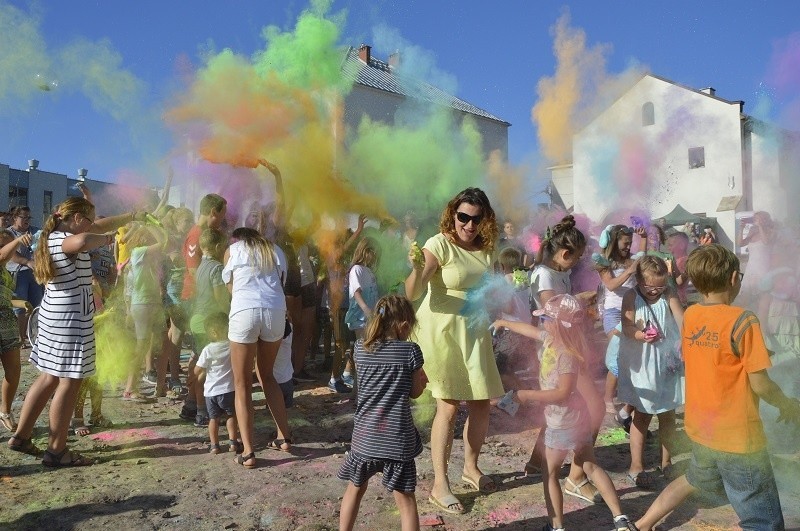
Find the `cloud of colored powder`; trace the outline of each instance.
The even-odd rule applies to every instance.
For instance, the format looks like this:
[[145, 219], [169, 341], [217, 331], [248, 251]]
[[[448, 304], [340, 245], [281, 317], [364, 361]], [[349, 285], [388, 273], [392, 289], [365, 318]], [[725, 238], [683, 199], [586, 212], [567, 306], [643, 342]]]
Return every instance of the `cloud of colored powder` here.
[[0, 115], [18, 111], [21, 105], [24, 110], [24, 104], [43, 90], [47, 91], [52, 88], [50, 83], [53, 79], [51, 72], [51, 61], [47, 54], [46, 46], [39, 29], [39, 15], [26, 13], [4, 2], [0, 2], [0, 70], [3, 74], [0, 78]]

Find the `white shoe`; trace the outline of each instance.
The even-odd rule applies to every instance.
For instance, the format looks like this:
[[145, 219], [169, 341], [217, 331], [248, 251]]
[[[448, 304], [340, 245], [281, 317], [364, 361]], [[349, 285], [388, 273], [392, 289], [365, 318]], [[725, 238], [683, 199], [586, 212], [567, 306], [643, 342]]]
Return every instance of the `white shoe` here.
[[513, 398], [515, 391], [513, 390], [505, 394], [502, 398], [497, 404], [497, 407], [512, 417], [515, 416], [519, 408], [519, 404], [515, 402]]

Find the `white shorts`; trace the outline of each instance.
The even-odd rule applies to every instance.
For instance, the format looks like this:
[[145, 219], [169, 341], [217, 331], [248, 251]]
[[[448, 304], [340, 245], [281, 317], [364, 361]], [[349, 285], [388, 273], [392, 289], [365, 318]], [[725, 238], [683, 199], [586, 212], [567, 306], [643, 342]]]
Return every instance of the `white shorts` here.
[[255, 343], [259, 340], [270, 342], [280, 341], [283, 337], [286, 321], [286, 311], [267, 308], [253, 308], [239, 311], [230, 317], [228, 337], [230, 341], [242, 344], [250, 344]]
[[155, 334], [160, 336], [166, 329], [166, 318], [163, 307], [157, 304], [131, 304], [130, 309], [131, 317], [134, 324], [136, 340], [140, 341], [149, 340], [152, 335]]

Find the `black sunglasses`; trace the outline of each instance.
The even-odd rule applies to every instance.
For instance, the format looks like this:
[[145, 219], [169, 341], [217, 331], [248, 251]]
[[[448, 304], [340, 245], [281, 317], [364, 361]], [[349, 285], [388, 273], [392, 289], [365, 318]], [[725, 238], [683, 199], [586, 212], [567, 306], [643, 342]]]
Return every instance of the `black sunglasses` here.
[[456, 217], [458, 221], [466, 225], [471, 221], [477, 226], [481, 223], [483, 217], [482, 213], [481, 215], [471, 216], [463, 212], [457, 211], [456, 213]]

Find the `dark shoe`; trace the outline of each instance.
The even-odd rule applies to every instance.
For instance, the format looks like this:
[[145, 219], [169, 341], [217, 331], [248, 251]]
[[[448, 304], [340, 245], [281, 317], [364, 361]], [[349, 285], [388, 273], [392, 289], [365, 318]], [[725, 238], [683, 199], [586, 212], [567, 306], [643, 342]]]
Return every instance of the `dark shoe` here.
[[304, 369], [294, 375], [294, 379], [301, 383], [309, 383], [314, 382], [318, 379], [309, 373]]
[[197, 410], [189, 408], [184, 404], [178, 417], [184, 420], [190, 421], [194, 421], [197, 415]]
[[195, 427], [207, 427], [209, 423], [209, 418], [207, 414], [205, 413], [198, 413], [196, 416], [194, 424]]
[[332, 382], [329, 381], [328, 388], [337, 393], [351, 393], [352, 389], [348, 386], [341, 380], [336, 380]]

